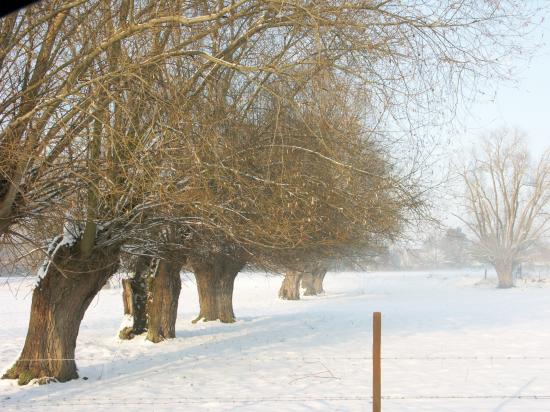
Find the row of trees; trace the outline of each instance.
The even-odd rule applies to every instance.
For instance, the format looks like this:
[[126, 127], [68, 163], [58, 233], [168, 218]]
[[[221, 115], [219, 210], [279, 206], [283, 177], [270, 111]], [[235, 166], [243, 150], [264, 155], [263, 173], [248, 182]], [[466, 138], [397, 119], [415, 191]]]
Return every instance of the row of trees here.
[[[121, 335], [130, 337], [147, 329], [148, 339], [155, 342], [174, 336], [181, 268], [185, 263], [195, 272], [201, 304], [200, 319], [232, 321], [234, 316], [231, 304], [233, 281], [245, 264], [302, 273], [315, 261], [375, 249], [399, 234], [407, 221], [422, 214], [425, 192], [421, 181], [423, 140], [415, 135], [425, 114], [431, 116], [468, 76], [488, 76], [499, 53], [507, 48], [499, 34], [505, 34], [519, 22], [515, 2], [345, 1], [314, 1], [241, 0], [237, 1], [47, 0], [0, 20], [0, 234], [2, 241], [36, 246], [32, 254], [46, 254], [33, 295], [28, 332], [21, 356], [4, 376], [24, 384], [36, 378], [64, 381], [78, 377], [74, 356], [80, 321], [93, 298], [123, 262], [135, 275], [126, 285], [128, 308], [135, 320]], [[389, 130], [398, 126], [412, 134], [399, 141]]]

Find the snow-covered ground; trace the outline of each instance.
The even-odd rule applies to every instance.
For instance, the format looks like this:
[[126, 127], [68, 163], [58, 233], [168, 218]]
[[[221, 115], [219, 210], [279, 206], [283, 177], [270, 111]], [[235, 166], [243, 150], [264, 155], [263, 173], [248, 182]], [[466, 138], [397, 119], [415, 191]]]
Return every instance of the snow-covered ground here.
[[[550, 284], [543, 282], [523, 282], [512, 290], [495, 290], [493, 278], [483, 283], [480, 270], [461, 271], [345, 273], [330, 273], [325, 280], [326, 295], [293, 302], [279, 300], [276, 294], [282, 278], [260, 274], [240, 274], [235, 286], [235, 308], [239, 322], [228, 325], [215, 322], [190, 324], [199, 309], [193, 276], [185, 276], [180, 302], [176, 339], [158, 344], [149, 343], [139, 337], [131, 341], [121, 341], [116, 337], [122, 317], [121, 290], [116, 288], [103, 290], [94, 301], [84, 319], [78, 340], [77, 361], [82, 379], [62, 384], [18, 386], [12, 381], [0, 381], [0, 410], [99, 411], [155, 410], [160, 411], [371, 411], [371, 318], [373, 310], [383, 313], [383, 411], [550, 411]], [[7, 368], [18, 355], [25, 338], [33, 280], [12, 279], [0, 283], [0, 367]]]

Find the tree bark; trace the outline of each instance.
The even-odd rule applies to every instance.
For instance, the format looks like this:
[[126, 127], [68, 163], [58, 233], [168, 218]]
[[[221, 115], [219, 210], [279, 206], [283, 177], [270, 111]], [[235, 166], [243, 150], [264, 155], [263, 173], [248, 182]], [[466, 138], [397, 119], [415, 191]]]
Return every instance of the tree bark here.
[[86, 259], [81, 259], [78, 242], [73, 245], [64, 245], [57, 247], [45, 271], [44, 275], [33, 292], [29, 326], [23, 350], [18, 360], [2, 377], [9, 379], [17, 379], [21, 386], [37, 378], [41, 384], [53, 380], [64, 382], [78, 377], [77, 369], [74, 357], [77, 337], [80, 325], [85, 312], [93, 299], [118, 268], [119, 248], [115, 247], [108, 249], [94, 249]]
[[304, 294], [304, 296], [311, 296], [316, 295], [316, 293], [314, 287], [314, 274], [312, 273], [304, 273], [301, 280], [301, 289], [305, 289]]
[[133, 311], [132, 304], [132, 299], [131, 280], [133, 279], [122, 279], [123, 299], [123, 312], [125, 316], [132, 316]]
[[315, 267], [309, 272], [302, 275], [301, 286], [304, 290], [305, 288], [304, 295], [307, 296], [313, 296], [318, 295], [324, 293], [323, 285], [323, 281], [327, 271], [327, 267], [319, 265]]
[[207, 321], [212, 321], [219, 320], [224, 323], [231, 323], [235, 322], [235, 316], [232, 302], [235, 279], [240, 270], [244, 267], [244, 263], [237, 261], [225, 256], [215, 256], [207, 259], [191, 259], [190, 263], [195, 275], [199, 297], [200, 313], [193, 322], [194, 324], [200, 320]]
[[134, 274], [131, 279], [123, 279], [123, 292], [124, 314], [132, 318], [132, 324], [123, 328], [119, 333], [120, 339], [130, 339], [147, 331], [147, 311], [146, 307], [147, 301], [147, 286], [149, 281], [152, 257], [140, 256], [137, 259]]
[[279, 291], [279, 298], [287, 300], [300, 300], [300, 282], [303, 275], [301, 272], [293, 271], [288, 271], [285, 275], [281, 287]]
[[181, 288], [181, 284], [180, 271], [183, 264], [162, 259], [158, 259], [153, 277], [149, 283], [149, 290], [147, 304], [148, 325], [147, 326], [147, 340], [157, 343], [166, 339], [175, 338], [175, 327], [177, 316], [178, 301]]
[[501, 261], [497, 261], [495, 264], [495, 268], [497, 273], [498, 281], [498, 288], [510, 288], [514, 286], [513, 279], [513, 266], [512, 262], [505, 260]]
[[324, 294], [323, 283], [327, 270], [326, 268], [319, 268], [313, 275], [313, 280], [312, 284], [313, 294], [316, 295]]

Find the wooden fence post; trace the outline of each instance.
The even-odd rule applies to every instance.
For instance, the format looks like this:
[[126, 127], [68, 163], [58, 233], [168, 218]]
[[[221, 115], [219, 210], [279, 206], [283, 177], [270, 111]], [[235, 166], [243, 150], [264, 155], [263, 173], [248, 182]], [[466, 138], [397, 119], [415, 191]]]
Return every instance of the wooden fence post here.
[[373, 312], [373, 357], [373, 389], [372, 393], [373, 405], [373, 412], [381, 412], [381, 312]]

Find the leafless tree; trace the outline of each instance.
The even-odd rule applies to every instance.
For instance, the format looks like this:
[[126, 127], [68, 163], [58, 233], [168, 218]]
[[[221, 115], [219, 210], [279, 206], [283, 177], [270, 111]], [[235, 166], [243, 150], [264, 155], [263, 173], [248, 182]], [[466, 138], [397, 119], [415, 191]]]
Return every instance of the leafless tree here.
[[466, 215], [460, 217], [475, 236], [475, 253], [492, 264], [496, 268], [499, 288], [508, 288], [513, 286], [513, 268], [525, 259], [530, 250], [541, 237], [545, 236], [550, 228], [550, 149], [546, 151], [540, 158], [533, 162], [525, 145], [522, 133], [517, 130], [499, 129], [482, 139], [479, 151], [474, 151], [470, 162], [461, 173], [466, 189], [465, 201]]

